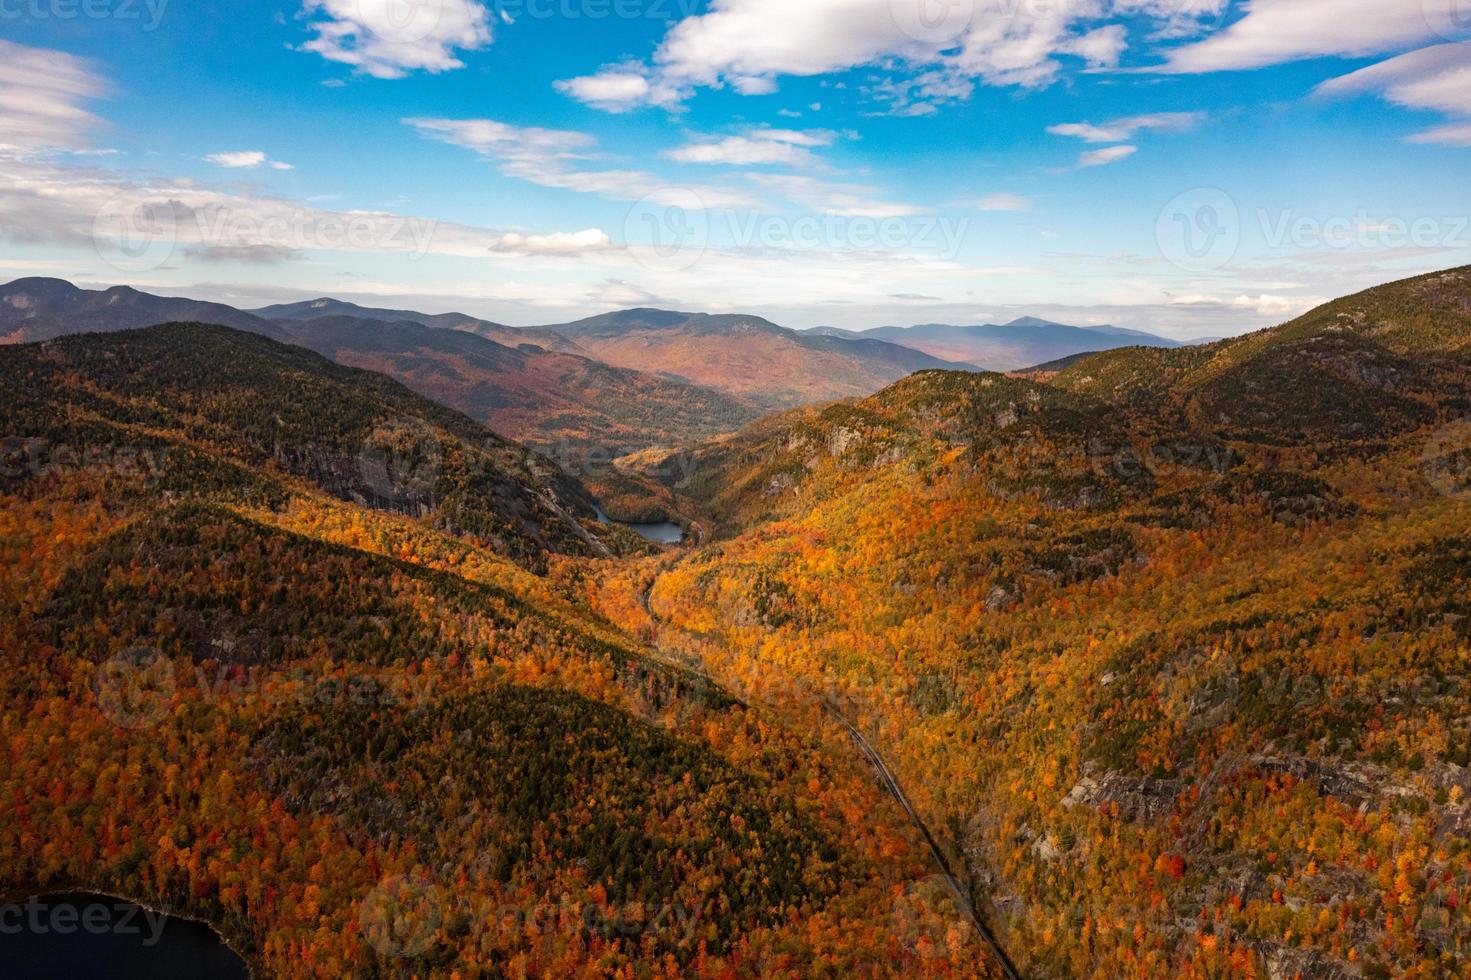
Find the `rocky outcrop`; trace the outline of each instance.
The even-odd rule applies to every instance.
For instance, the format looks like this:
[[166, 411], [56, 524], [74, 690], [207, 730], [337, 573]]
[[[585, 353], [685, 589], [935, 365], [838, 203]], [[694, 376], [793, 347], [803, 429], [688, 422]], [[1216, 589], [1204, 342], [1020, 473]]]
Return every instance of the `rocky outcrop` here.
[[1186, 784], [1180, 780], [1125, 776], [1115, 772], [1097, 773], [1096, 767], [1086, 765], [1084, 774], [1060, 802], [1067, 808], [1081, 806], [1099, 807], [1107, 805], [1116, 806], [1120, 815], [1133, 819], [1152, 820], [1168, 814]]

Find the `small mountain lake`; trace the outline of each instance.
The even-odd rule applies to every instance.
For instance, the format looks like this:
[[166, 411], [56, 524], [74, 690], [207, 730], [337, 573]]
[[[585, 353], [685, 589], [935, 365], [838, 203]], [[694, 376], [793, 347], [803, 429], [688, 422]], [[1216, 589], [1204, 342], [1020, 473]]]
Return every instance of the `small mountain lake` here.
[[597, 512], [598, 520], [602, 523], [619, 524], [630, 529], [645, 539], [657, 543], [667, 545], [678, 544], [685, 538], [685, 530], [679, 525], [671, 522], [633, 523], [612, 520], [598, 508]]
[[119, 898], [94, 893], [68, 892], [17, 899], [0, 903], [0, 974], [28, 980], [73, 980], [84, 977], [106, 977], [110, 980], [248, 980], [250, 973], [244, 961], [226, 945], [218, 933], [203, 923], [164, 914]]

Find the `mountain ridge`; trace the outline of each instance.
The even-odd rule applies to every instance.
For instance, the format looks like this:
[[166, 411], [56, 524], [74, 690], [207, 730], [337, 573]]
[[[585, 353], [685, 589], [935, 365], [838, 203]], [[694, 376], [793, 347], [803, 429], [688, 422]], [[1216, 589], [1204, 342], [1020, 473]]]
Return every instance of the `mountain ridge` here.
[[819, 333], [851, 339], [871, 337], [905, 345], [945, 359], [969, 362], [985, 370], [998, 371], [1017, 371], [1087, 353], [1123, 346], [1145, 345], [1166, 348], [1185, 346], [1179, 342], [1142, 331], [1109, 325], [1091, 326], [1074, 326], [1024, 315], [1005, 324], [960, 325], [937, 323], [879, 327], [863, 331], [842, 330], [838, 328], [816, 328]]
[[916, 370], [937, 369], [972, 370], [971, 364], [941, 358], [878, 338], [853, 339], [815, 334], [784, 327], [758, 316], [742, 314], [710, 314], [641, 308], [603, 314], [564, 324], [544, 325], [535, 329], [560, 333], [603, 362], [639, 369], [649, 369], [753, 401], [766, 410], [782, 409], [833, 398], [865, 395]]

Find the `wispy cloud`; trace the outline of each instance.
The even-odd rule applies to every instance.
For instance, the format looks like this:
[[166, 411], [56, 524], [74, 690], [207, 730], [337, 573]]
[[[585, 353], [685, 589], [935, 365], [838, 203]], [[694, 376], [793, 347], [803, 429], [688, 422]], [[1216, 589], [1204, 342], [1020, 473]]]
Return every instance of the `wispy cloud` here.
[[1322, 96], [1339, 96], [1376, 91], [1392, 103], [1409, 108], [1437, 111], [1460, 119], [1449, 124], [1429, 129], [1410, 137], [1411, 142], [1471, 147], [1471, 41], [1430, 47], [1397, 57], [1326, 82], [1317, 91]]
[[891, 218], [914, 216], [921, 210], [911, 205], [881, 201], [876, 198], [878, 190], [869, 186], [828, 181], [802, 175], [752, 174], [750, 179], [781, 194], [793, 203], [830, 215], [841, 217]]
[[272, 160], [262, 151], [250, 150], [248, 151], [233, 151], [210, 154], [203, 158], [208, 162], [229, 169], [256, 169], [267, 164], [273, 169], [285, 171], [295, 169], [292, 165], [284, 162]]
[[1047, 127], [1047, 132], [1054, 135], [1079, 139], [1091, 143], [1121, 143], [1129, 141], [1142, 131], [1184, 132], [1194, 128], [1207, 117], [1205, 112], [1167, 112], [1127, 117], [1096, 125], [1087, 122], [1060, 124]]
[[1031, 204], [1030, 199], [1021, 195], [1009, 193], [998, 193], [982, 198], [977, 204], [979, 210], [990, 212], [1023, 212], [1029, 210]]
[[592, 135], [574, 131], [515, 126], [488, 119], [453, 119], [409, 118], [402, 121], [427, 138], [468, 149], [497, 164], [504, 175], [541, 186], [595, 194], [617, 200], [648, 200], [685, 207], [693, 201], [706, 208], [739, 207], [753, 202], [747, 193], [711, 185], [675, 184], [647, 171], [599, 169], [584, 166], [597, 157], [597, 141]]
[[1085, 152], [1080, 155], [1077, 162], [1077, 168], [1089, 168], [1107, 165], [1119, 162], [1137, 153], [1137, 147], [1132, 145], [1121, 145]]
[[838, 134], [828, 131], [798, 131], [782, 129], [753, 129], [742, 135], [719, 138], [703, 138], [666, 152], [664, 156], [677, 162], [696, 164], [714, 164], [734, 166], [771, 165], [804, 166], [817, 166], [820, 162], [810, 149], [831, 144]]
[[85, 147], [87, 134], [100, 125], [100, 120], [82, 107], [82, 103], [105, 94], [106, 85], [84, 60], [62, 52], [30, 47], [0, 39], [0, 149], [21, 150], [54, 149], [79, 149]]
[[1190, 73], [1251, 69], [1319, 56], [1360, 57], [1406, 49], [1437, 37], [1436, 16], [1443, 17], [1449, 30], [1454, 0], [1255, 0], [1245, 5], [1245, 16], [1226, 29], [1196, 43], [1170, 50], [1163, 72]]

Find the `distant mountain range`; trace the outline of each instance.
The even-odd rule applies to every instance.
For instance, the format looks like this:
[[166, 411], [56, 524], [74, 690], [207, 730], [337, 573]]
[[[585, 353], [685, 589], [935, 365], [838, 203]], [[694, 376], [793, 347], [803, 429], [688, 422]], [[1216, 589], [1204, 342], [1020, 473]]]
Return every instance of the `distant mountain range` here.
[[817, 328], [810, 333], [853, 340], [877, 339], [903, 345], [942, 359], [967, 362], [985, 370], [1014, 371], [1086, 353], [1131, 346], [1173, 348], [1184, 346], [1179, 342], [1144, 332], [1109, 325], [1085, 327], [1073, 326], [1028, 316], [1002, 324], [962, 326], [946, 324], [925, 324], [908, 327], [888, 326], [865, 331], [854, 331], [829, 327]]
[[359, 317], [330, 316], [298, 321], [273, 321], [292, 343], [311, 349], [339, 363], [387, 374], [419, 393], [458, 410], [508, 436], [543, 449], [596, 447], [608, 455], [653, 444], [672, 445], [696, 432], [706, 439], [737, 428], [758, 414], [751, 405], [723, 393], [654, 374], [611, 366], [585, 356], [525, 343], [512, 347], [464, 330], [437, 328], [406, 320], [393, 322]]
[[735, 314], [715, 315], [635, 308], [537, 329], [568, 337], [591, 356], [614, 365], [659, 373], [722, 390], [769, 409], [849, 397], [862, 397], [919, 369], [975, 370], [973, 364], [942, 358], [877, 336], [828, 334], [784, 328], [758, 316]]
[[457, 330], [474, 334], [513, 347], [528, 343], [569, 353], [582, 353], [575, 345], [554, 332], [513, 327], [455, 312], [440, 314], [426, 314], [417, 311], [363, 307], [357, 304], [330, 298], [321, 299], [269, 306], [248, 312], [265, 319], [303, 321], [326, 317], [341, 317], [388, 322], [411, 322], [433, 328]]
[[[459, 314], [430, 315], [411, 311], [377, 310], [329, 299], [245, 311], [219, 304], [148, 294], [126, 287], [90, 291], [57, 279], [22, 279], [0, 287], [0, 338], [10, 342], [40, 341], [80, 332], [111, 332], [172, 322], [204, 322], [225, 325], [312, 350], [345, 365], [372, 369], [391, 376], [416, 392], [463, 412], [506, 436], [542, 448], [565, 445], [578, 450], [595, 447], [603, 454], [709, 437], [737, 428], [759, 414], [753, 404], [656, 374], [613, 367], [574, 352], [578, 348], [557, 335], [504, 327]], [[503, 331], [514, 346], [492, 338]]]
[[124, 285], [102, 290], [84, 290], [64, 280], [48, 278], [23, 278], [0, 287], [0, 342], [12, 343], [41, 341], [70, 334], [89, 332], [108, 332], [145, 327], [165, 322], [207, 322], [255, 332], [280, 339], [277, 329], [267, 320], [226, 305], [144, 293]]
[[59, 279], [27, 278], [0, 287], [0, 342], [30, 342], [83, 332], [108, 332], [172, 322], [203, 322], [230, 326], [317, 351], [343, 364], [377, 370], [516, 439], [542, 447], [564, 443], [622, 451], [697, 441], [729, 432], [767, 411], [844, 398], [864, 397], [919, 370], [1014, 370], [1087, 352], [1128, 346], [1177, 347], [1175, 341], [1116, 327], [1074, 327], [1026, 317], [1005, 325], [886, 327], [864, 332], [824, 328], [807, 331], [788, 329], [758, 316], [633, 309], [537, 328], [510, 327], [461, 313], [427, 314], [419, 311], [368, 307], [327, 297], [248, 310], [186, 298], [157, 296], [125, 286], [90, 291]]

